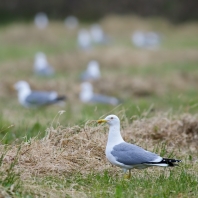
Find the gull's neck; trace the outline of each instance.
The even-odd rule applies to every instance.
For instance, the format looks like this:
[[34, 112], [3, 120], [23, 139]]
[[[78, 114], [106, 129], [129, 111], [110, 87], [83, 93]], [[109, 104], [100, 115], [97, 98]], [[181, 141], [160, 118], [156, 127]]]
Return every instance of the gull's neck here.
[[31, 89], [29, 87], [25, 87], [27, 88], [24, 88], [18, 91], [18, 98], [20, 103], [23, 104], [24, 103], [27, 96], [31, 93]]
[[107, 147], [111, 147], [111, 148], [118, 144], [123, 143], [121, 142], [125, 142], [124, 141], [121, 135], [120, 130], [120, 124], [115, 124], [117, 125], [110, 126], [109, 131], [107, 145]]

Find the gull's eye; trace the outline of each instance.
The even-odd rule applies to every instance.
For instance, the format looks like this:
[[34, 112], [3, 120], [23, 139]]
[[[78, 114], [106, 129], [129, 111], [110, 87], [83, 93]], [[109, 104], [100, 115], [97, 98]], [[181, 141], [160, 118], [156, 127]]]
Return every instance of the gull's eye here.
[[113, 119], [113, 117], [110, 118]]

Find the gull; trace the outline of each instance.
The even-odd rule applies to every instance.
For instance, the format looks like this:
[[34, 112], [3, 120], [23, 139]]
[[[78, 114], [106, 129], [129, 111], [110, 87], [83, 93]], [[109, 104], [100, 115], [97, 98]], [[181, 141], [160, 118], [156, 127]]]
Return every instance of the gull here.
[[97, 80], [99, 79], [101, 75], [100, 72], [100, 66], [98, 62], [94, 60], [92, 60], [88, 63], [87, 68], [81, 75], [81, 79], [82, 81]]
[[131, 177], [131, 169], [134, 168], [138, 169], [142, 169], [153, 166], [167, 167], [168, 166], [172, 167], [178, 165], [178, 162], [181, 162], [181, 160], [164, 158], [154, 153], [148, 151], [136, 145], [125, 142], [122, 137], [120, 131], [120, 122], [119, 118], [115, 115], [110, 115], [103, 119], [98, 120], [98, 123], [107, 123], [109, 126], [109, 130], [108, 139], [106, 147], [106, 151], [105, 151], [107, 159], [114, 165], [115, 165], [124, 169], [125, 173], [129, 170], [129, 174], [124, 176], [128, 179]]
[[120, 104], [121, 101], [118, 99], [117, 98], [104, 95], [100, 94], [97, 94], [93, 92], [93, 87], [91, 83], [87, 82], [83, 82], [81, 85], [80, 100], [84, 103], [101, 103], [105, 104], [116, 105]]
[[91, 37], [89, 31], [85, 29], [81, 29], [78, 33], [78, 37], [77, 39], [79, 48], [83, 49], [84, 50], [89, 50], [91, 47]]
[[152, 49], [159, 46], [160, 44], [161, 39], [160, 35], [155, 32], [149, 32], [135, 31], [131, 37], [131, 40], [133, 44], [137, 47], [142, 48], [147, 48]]
[[67, 28], [72, 30], [77, 28], [77, 27], [79, 23], [77, 18], [76, 17], [71, 15], [71, 16], [66, 17], [65, 22], [64, 20], [65, 25]]
[[105, 44], [109, 42], [109, 37], [108, 39], [107, 35], [105, 35], [103, 30], [101, 26], [98, 24], [93, 24], [90, 29], [90, 34], [93, 42], [97, 44]]
[[40, 12], [36, 14], [34, 20], [35, 26], [36, 24], [37, 28], [41, 29], [45, 29], [48, 25], [49, 21], [47, 15], [45, 13], [41, 12]]
[[53, 91], [50, 92], [46, 91], [32, 91], [30, 88], [29, 84], [25, 81], [18, 81], [14, 86], [14, 87], [18, 92], [18, 99], [20, 104], [25, 107], [39, 107], [48, 105], [52, 104], [59, 103], [65, 100], [67, 98], [64, 96], [58, 96], [57, 92]]
[[47, 60], [46, 55], [42, 52], [38, 52], [37, 54], [36, 52], [34, 63], [34, 73], [40, 76], [52, 76], [54, 74], [54, 70], [51, 65], [50, 66]]

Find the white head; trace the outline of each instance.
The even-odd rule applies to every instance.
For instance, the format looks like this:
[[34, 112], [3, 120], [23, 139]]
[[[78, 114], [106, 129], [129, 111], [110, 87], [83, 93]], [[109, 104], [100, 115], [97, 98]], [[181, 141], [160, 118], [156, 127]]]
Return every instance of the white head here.
[[91, 45], [91, 38], [89, 33], [90, 32], [85, 29], [81, 29], [78, 34], [78, 43], [81, 48], [89, 48]]
[[135, 31], [131, 37], [131, 40], [135, 46], [139, 47], [143, 47], [145, 43], [145, 37], [144, 32], [140, 31]]
[[34, 66], [35, 70], [40, 70], [46, 68], [48, 65], [47, 59], [45, 54], [42, 52], [38, 52], [37, 54], [36, 52]]
[[120, 122], [119, 118], [115, 115], [109, 115], [104, 119], [98, 120], [98, 123], [100, 123], [104, 122], [110, 125], [111, 126], [120, 126]]
[[30, 88], [29, 84], [25, 81], [18, 81], [18, 82], [14, 84], [15, 91], [16, 90], [19, 92], [25, 90], [30, 90]]
[[91, 84], [92, 83], [86, 82], [85, 82], [81, 84], [81, 89], [80, 98], [82, 102], [90, 102], [88, 101], [92, 98], [93, 94], [93, 88]]
[[93, 26], [92, 24], [90, 31], [92, 38], [94, 42], [99, 43], [103, 41], [104, 35], [103, 31], [100, 25], [98, 24], [94, 24]]
[[87, 68], [87, 72], [92, 76], [98, 78], [100, 77], [100, 67], [98, 62], [94, 60], [93, 60], [89, 62]]
[[68, 16], [65, 20], [64, 22], [67, 28], [72, 29], [73, 29], [77, 28], [78, 24], [79, 23], [77, 18], [74, 16]]
[[160, 44], [160, 37], [157, 33], [153, 32], [148, 32], [145, 34], [146, 44], [152, 46], [156, 46]]
[[14, 85], [15, 90], [19, 91], [18, 92], [18, 99], [21, 104], [25, 104], [25, 100], [27, 96], [31, 93], [31, 90], [29, 84], [25, 81], [20, 81], [15, 84]]
[[106, 150], [106, 155], [107, 153], [110, 148], [110, 152], [112, 148], [113, 147], [117, 144], [124, 142], [124, 141], [121, 135], [120, 130], [120, 122], [119, 118], [115, 115], [109, 115], [104, 119], [102, 119], [98, 120], [98, 123], [102, 123], [104, 122], [110, 125], [109, 131], [108, 140]]
[[34, 22], [36, 26], [40, 29], [42, 29], [46, 28], [49, 22], [48, 18], [46, 14], [42, 12], [38, 13], [35, 15]]

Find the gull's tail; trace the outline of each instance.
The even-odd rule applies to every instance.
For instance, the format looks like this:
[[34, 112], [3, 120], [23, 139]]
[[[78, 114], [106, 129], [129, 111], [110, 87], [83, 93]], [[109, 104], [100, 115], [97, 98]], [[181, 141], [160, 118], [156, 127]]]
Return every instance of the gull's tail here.
[[172, 166], [170, 167], [178, 166], [178, 163], [183, 161], [175, 159], [164, 158], [159, 162], [150, 162], [144, 163], [152, 166]]

